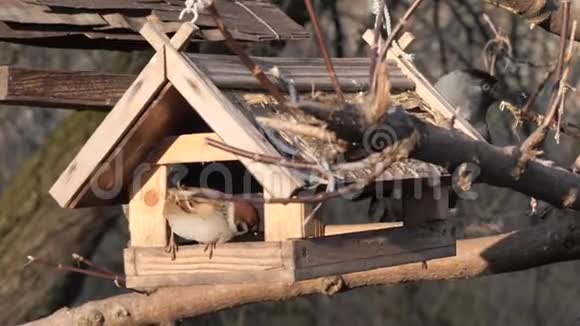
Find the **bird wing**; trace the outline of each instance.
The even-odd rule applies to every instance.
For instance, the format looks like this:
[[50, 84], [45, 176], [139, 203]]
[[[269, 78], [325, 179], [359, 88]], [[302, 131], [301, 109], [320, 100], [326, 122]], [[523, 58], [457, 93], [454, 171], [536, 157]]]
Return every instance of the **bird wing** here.
[[186, 198], [175, 198], [174, 200], [176, 205], [184, 212], [188, 214], [196, 216], [202, 218], [208, 218], [213, 217], [216, 213], [224, 217], [228, 215], [228, 203], [224, 201], [218, 200], [209, 199], [198, 197], [190, 197]]

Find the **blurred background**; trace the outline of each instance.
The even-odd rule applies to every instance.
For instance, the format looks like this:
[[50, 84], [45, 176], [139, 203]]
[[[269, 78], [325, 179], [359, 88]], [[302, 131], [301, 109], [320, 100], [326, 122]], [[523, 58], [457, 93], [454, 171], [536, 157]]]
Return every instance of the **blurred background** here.
[[[6, 250], [16, 241], [38, 242], [39, 251], [33, 254], [64, 262], [73, 251], [81, 252], [97, 263], [122, 272], [122, 251], [128, 240], [126, 222], [119, 207], [73, 213], [60, 208], [48, 197], [47, 190], [105, 114], [0, 106], [0, 281], [0, 324], [9, 325], [37, 318], [65, 305], [75, 305], [123, 292], [110, 282], [84, 277], [75, 277], [56, 271], [32, 267], [23, 269], [26, 256]], [[475, 279], [403, 284], [392, 287], [377, 287], [355, 290], [333, 296], [310, 296], [284, 302], [255, 304], [177, 323], [185, 325], [423, 325], [577, 325], [580, 317], [580, 285], [577, 281], [580, 261], [551, 265], [526, 271]], [[415, 15], [409, 29], [418, 38], [408, 51], [421, 71], [432, 81], [453, 70], [468, 67], [484, 69], [483, 47], [495, 34], [482, 16], [486, 12], [496, 26], [510, 38], [515, 60], [499, 60], [499, 74], [513, 91], [532, 92], [547, 70], [546, 65], [557, 61], [559, 37], [539, 29], [530, 29], [525, 21], [504, 11], [483, 5], [483, 1], [434, 0], [425, 2]], [[92, 50], [67, 50], [38, 48], [0, 42], [0, 64], [11, 64], [25, 67], [137, 74], [153, 53], [148, 51], [134, 53]], [[534, 224], [534, 216], [527, 216], [530, 199], [508, 190], [479, 186], [480, 200], [460, 204], [458, 216], [466, 236], [488, 235]], [[336, 56], [366, 56], [368, 51], [360, 36], [373, 24], [370, 1], [320, 0], [314, 1], [332, 54]], [[248, 51], [255, 55], [320, 56], [313, 39], [275, 44], [247, 44]], [[580, 153], [579, 140], [563, 135], [558, 145], [551, 134], [545, 144], [546, 157], [567, 168]], [[511, 114], [493, 108], [487, 117], [493, 131], [510, 137]], [[77, 228], [73, 236], [87, 238], [81, 247], [69, 248], [68, 254], [51, 250], [50, 242], [74, 241], [59, 236], [64, 228]], [[294, 20], [311, 29], [302, 0], [282, 0], [277, 2]], [[37, 237], [34, 227], [43, 224], [43, 214], [62, 215], [62, 225], [46, 225], [54, 232], [49, 236]], [[579, 93], [571, 91], [564, 118], [580, 125]], [[394, 23], [409, 5], [407, 0], [387, 1]], [[543, 93], [534, 109], [541, 114], [545, 109], [547, 96]], [[225, 51], [220, 45], [201, 46], [203, 52]], [[18, 227], [7, 228], [2, 220], [19, 219]], [[572, 87], [578, 82], [578, 69], [574, 69], [571, 79]], [[49, 287], [43, 285], [48, 278], [60, 278]]]

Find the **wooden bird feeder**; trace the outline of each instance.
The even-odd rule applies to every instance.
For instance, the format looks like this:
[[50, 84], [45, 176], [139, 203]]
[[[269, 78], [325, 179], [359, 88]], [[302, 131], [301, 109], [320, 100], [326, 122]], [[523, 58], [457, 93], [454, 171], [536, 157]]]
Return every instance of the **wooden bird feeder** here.
[[[129, 211], [130, 244], [124, 254], [127, 287], [148, 288], [201, 284], [264, 282], [292, 282], [324, 276], [336, 275], [456, 255], [454, 228], [447, 222], [450, 176], [442, 169], [426, 163], [410, 160], [394, 165], [379, 182], [382, 189], [400, 188], [399, 200], [402, 205], [402, 225], [389, 223], [348, 225], [325, 225], [318, 215], [310, 216], [314, 205], [300, 203], [284, 204], [263, 204], [262, 213], [264, 239], [219, 244], [210, 259], [203, 245], [181, 245], [174, 261], [164, 250], [169, 238], [167, 222], [163, 214], [166, 195], [173, 183], [171, 173], [173, 165], [211, 163], [236, 164], [257, 182], [264, 197], [288, 197], [308, 185], [304, 177], [284, 167], [259, 163], [208, 146], [205, 139], [210, 138], [252, 152], [277, 157], [283, 156], [256, 122], [256, 117], [275, 114], [274, 107], [249, 74], [243, 76], [232, 73], [231, 84], [246, 84], [245, 90], [219, 88], [213, 83], [221, 70], [239, 71], [244, 69], [235, 56], [200, 56], [182, 52], [196, 27], [188, 23], [183, 25], [170, 40], [152, 24], [146, 24], [140, 32], [155, 49], [156, 53], [51, 189], [50, 194], [64, 207], [75, 208], [128, 203]], [[427, 108], [434, 120], [453, 117], [453, 111], [413, 65], [395, 54], [391, 57], [394, 99], [404, 105]], [[292, 58], [255, 58], [263, 67], [276, 66], [295, 81], [299, 91], [309, 92], [313, 80], [319, 90], [332, 89], [321, 60]], [[351, 97], [368, 86], [368, 62], [366, 58], [334, 59], [343, 88]], [[474, 138], [480, 138], [471, 126], [458, 116], [456, 126]], [[304, 155], [316, 155], [316, 150], [305, 144]]]

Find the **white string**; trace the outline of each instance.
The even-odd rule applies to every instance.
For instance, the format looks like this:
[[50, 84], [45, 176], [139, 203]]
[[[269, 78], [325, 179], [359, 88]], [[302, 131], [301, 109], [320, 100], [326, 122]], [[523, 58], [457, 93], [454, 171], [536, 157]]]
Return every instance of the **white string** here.
[[[388, 37], [392, 32], [392, 21], [389, 8], [388, 9], [387, 0], [373, 0], [372, 9], [373, 14], [377, 15], [382, 2], [385, 2], [384, 11], [384, 18], [383, 27], [387, 34]], [[406, 53], [399, 45], [397, 41], [393, 41], [393, 46], [398, 48], [401, 52], [403, 57], [409, 61], [414, 61], [414, 54]]]
[[209, 5], [209, 1], [207, 0], [186, 0], [184, 4], [186, 6], [185, 7], [181, 12], [179, 16], [179, 20], [183, 20], [184, 15], [187, 14], [193, 14], [193, 18], [191, 22], [195, 24], [199, 17], [199, 10], [203, 10], [204, 9]]

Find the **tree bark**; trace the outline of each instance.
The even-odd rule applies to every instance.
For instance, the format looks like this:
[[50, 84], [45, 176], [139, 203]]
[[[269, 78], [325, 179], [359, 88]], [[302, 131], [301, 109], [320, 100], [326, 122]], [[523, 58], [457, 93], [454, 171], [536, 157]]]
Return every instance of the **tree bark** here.
[[[499, 7], [505, 9], [526, 19], [529, 23], [538, 25], [548, 31], [557, 35], [560, 35], [562, 23], [562, 8], [560, 0], [484, 0], [485, 2]], [[580, 20], [580, 4], [576, 1], [571, 1], [570, 4], [571, 11], [570, 15], [571, 21], [576, 20]], [[575, 36], [576, 41], [580, 41], [580, 30], [577, 30]]]
[[59, 207], [48, 193], [48, 189], [104, 117], [103, 113], [76, 113], [69, 116], [50, 138], [36, 156], [25, 164], [0, 199], [0, 259], [0, 300], [0, 325], [10, 325], [38, 318], [47, 314], [66, 303], [65, 298], [71, 299], [77, 289], [73, 286], [79, 278], [66, 273], [33, 266], [24, 267], [28, 255], [40, 257], [53, 261], [62, 261], [63, 257], [70, 257], [74, 251], [87, 256], [95, 246], [95, 243], [115, 216], [110, 209], [67, 210]]
[[202, 315], [245, 304], [257, 302], [286, 300], [294, 297], [312, 294], [322, 294], [331, 295], [338, 292], [365, 286], [382, 285], [390, 286], [403, 283], [431, 280], [463, 279], [501, 273], [523, 270], [551, 263], [576, 259], [580, 258], [580, 215], [567, 213], [557, 212], [555, 216], [532, 228], [494, 236], [458, 241], [457, 256], [429, 261], [426, 267], [422, 263], [417, 263], [368, 271], [299, 282], [293, 284], [267, 283], [236, 285], [215, 285], [159, 289], [150, 295], [128, 294], [91, 302], [73, 309], [64, 308], [45, 318], [32, 323], [29, 325], [70, 325], [91, 323], [89, 325], [141, 325]]

